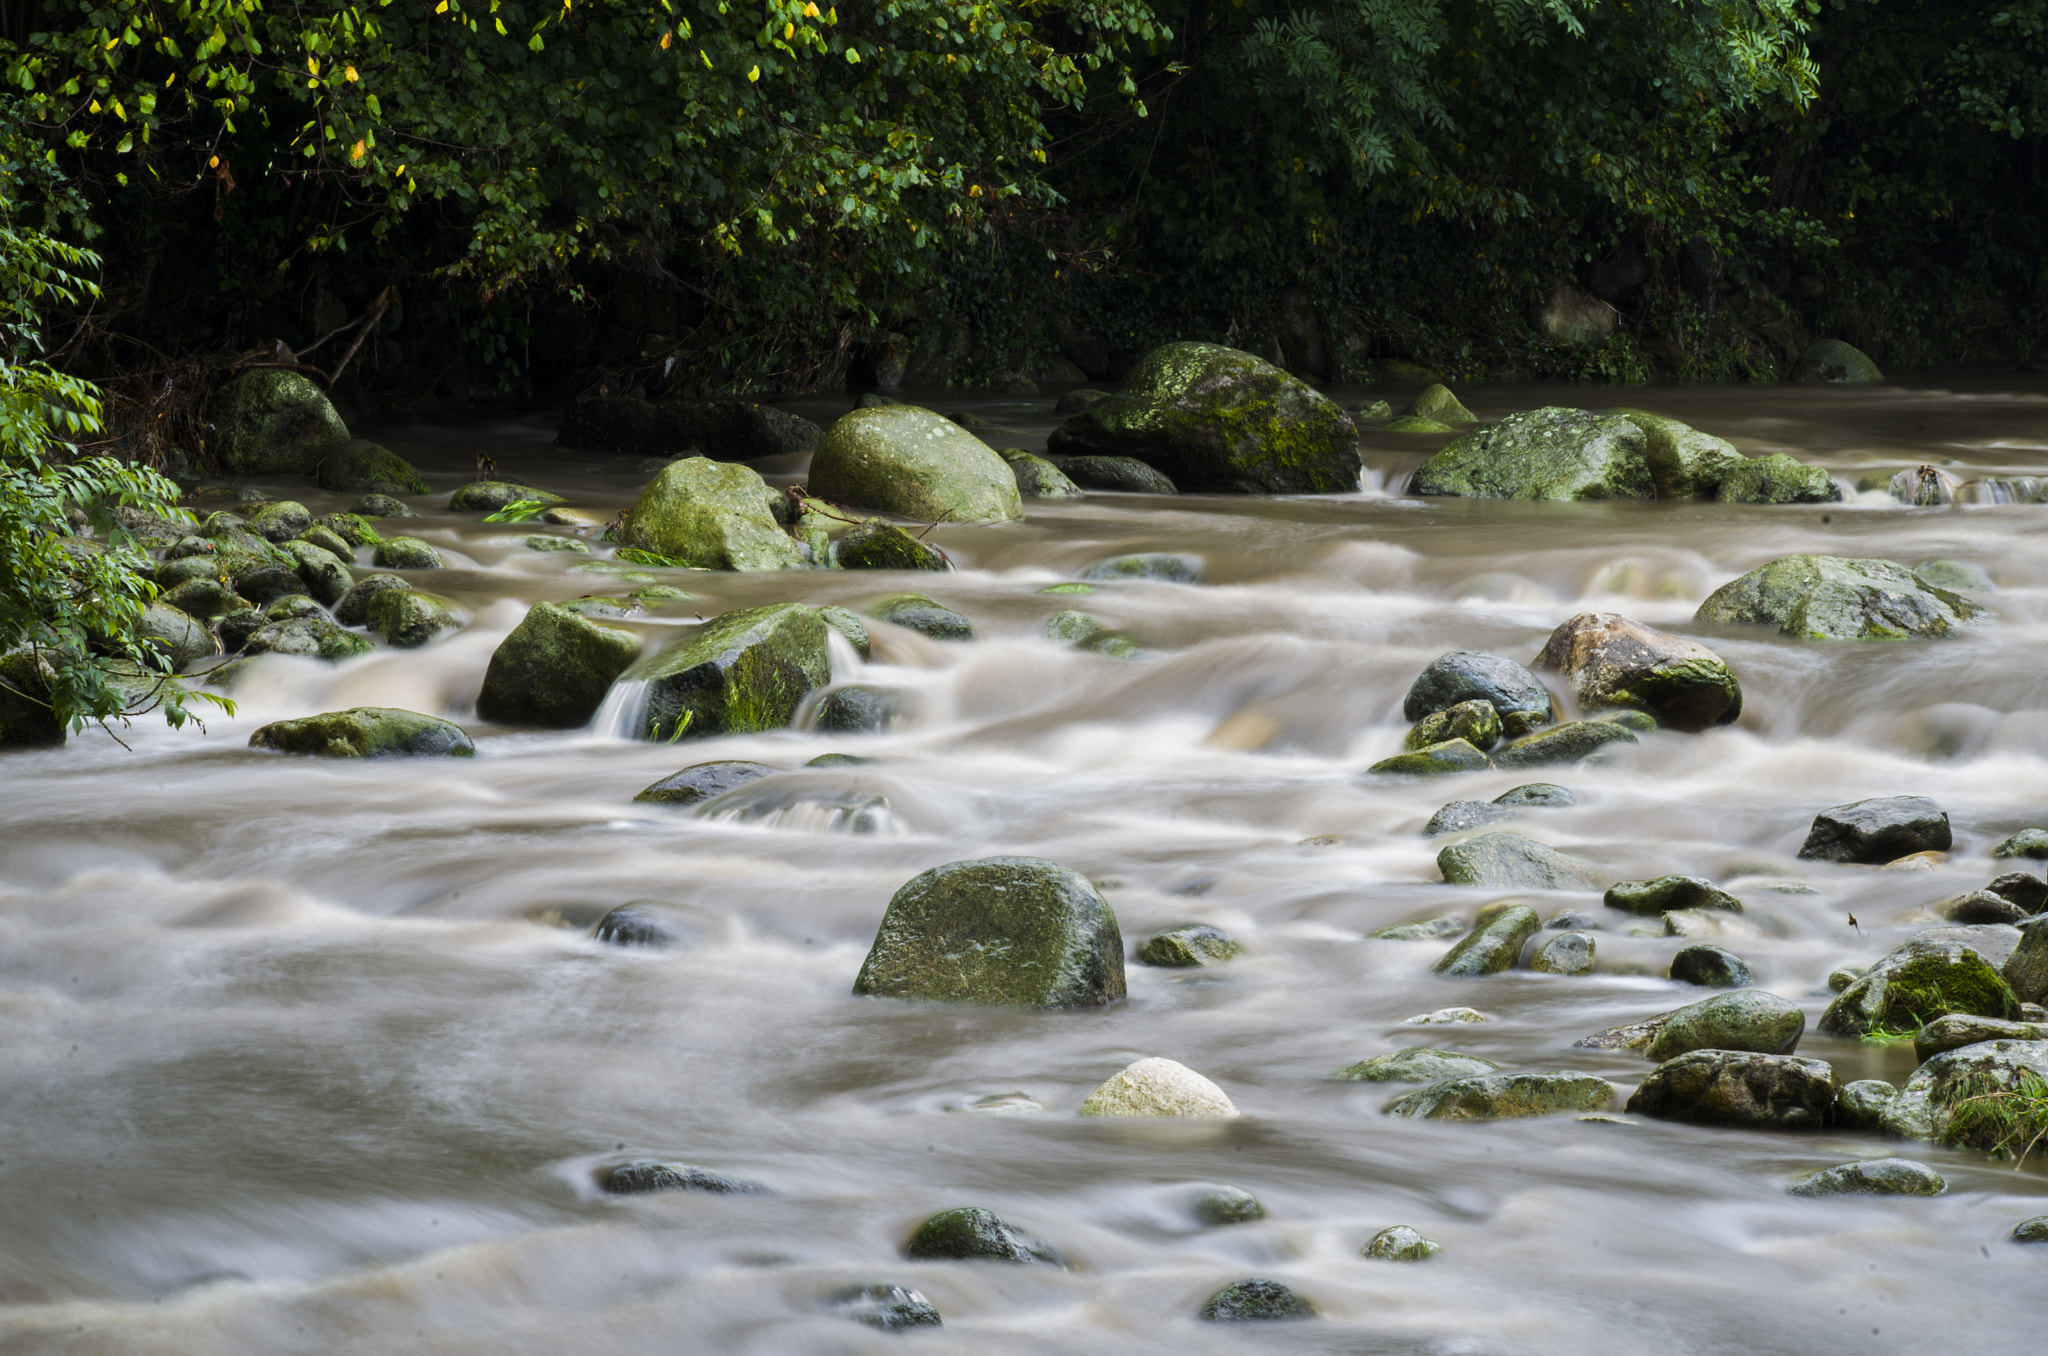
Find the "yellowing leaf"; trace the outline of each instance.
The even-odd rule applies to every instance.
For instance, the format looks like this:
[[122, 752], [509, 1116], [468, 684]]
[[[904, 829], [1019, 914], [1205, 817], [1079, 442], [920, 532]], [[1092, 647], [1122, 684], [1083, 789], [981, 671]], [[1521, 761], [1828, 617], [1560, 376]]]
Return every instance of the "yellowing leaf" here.
[[659, 42], [660, 47], [665, 50], [670, 47], [672, 39], [672, 32], [664, 32], [661, 36]]
[[366, 146], [364, 141], [360, 139], [350, 147], [349, 157], [352, 163], [358, 163], [363, 159], [366, 152]]
[[344, 68], [344, 75], [346, 80], [351, 83], [358, 82], [358, 71], [351, 65]]
[[310, 74], [317, 76], [320, 68], [318, 60], [309, 54], [306, 61], [307, 68]]
[[793, 21], [785, 24], [785, 41], [793, 39], [795, 28]]
[[820, 17], [820, 12], [815, 3], [806, 3], [802, 11], [802, 16], [808, 18], [816, 18]]
[[436, 7], [434, 12], [437, 14], [445, 13], [449, 7], [449, 0], [440, 0]]
[[752, 67], [747, 76], [749, 82], [757, 82], [760, 76], [760, 66], [757, 64]]
[[210, 168], [218, 168], [220, 161], [218, 154], [210, 157], [208, 164]]

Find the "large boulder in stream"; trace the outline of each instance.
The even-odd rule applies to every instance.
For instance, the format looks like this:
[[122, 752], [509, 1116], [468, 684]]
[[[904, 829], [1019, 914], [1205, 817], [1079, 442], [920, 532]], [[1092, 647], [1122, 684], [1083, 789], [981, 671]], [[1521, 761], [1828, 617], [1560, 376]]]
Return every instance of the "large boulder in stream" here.
[[665, 466], [629, 509], [623, 539], [626, 546], [665, 557], [695, 568], [741, 571], [802, 569], [810, 563], [796, 541], [778, 524], [773, 511], [776, 495], [759, 474], [743, 466], [693, 456]]
[[1653, 498], [1655, 491], [1643, 430], [1625, 417], [1554, 407], [1510, 415], [1499, 423], [1461, 436], [1434, 454], [1414, 473], [1411, 490], [1420, 495], [1519, 500], [1586, 501]]
[[2040, 1144], [2039, 1136], [2048, 1135], [2048, 1041], [2002, 1039], [1976, 1043], [1935, 1055], [1920, 1065], [1894, 1097], [1876, 1099], [1876, 1127], [1897, 1136], [1984, 1150], [2002, 1149], [2015, 1155]]
[[1445, 883], [1507, 889], [1580, 890], [1593, 889], [1596, 883], [1591, 871], [1578, 861], [1522, 835], [1506, 830], [1479, 835], [1443, 848], [1436, 858]]
[[1642, 431], [1646, 439], [1645, 456], [1658, 499], [1700, 499], [1713, 497], [1726, 475], [1745, 460], [1742, 453], [1726, 440], [1702, 432], [1676, 419], [1633, 408], [1615, 407], [1598, 413], [1625, 418]]
[[1047, 449], [1052, 456], [1133, 457], [1166, 474], [1182, 492], [1264, 494], [1356, 492], [1361, 466], [1356, 427], [1341, 407], [1304, 382], [1251, 353], [1208, 343], [1178, 342], [1151, 350], [1127, 373], [1119, 392], [1089, 405], [1051, 433]]
[[943, 1211], [922, 1221], [904, 1248], [905, 1256], [913, 1260], [981, 1260], [1063, 1267], [1067, 1263], [1056, 1248], [991, 1211], [974, 1206]]
[[1883, 864], [1921, 851], [1947, 851], [1952, 845], [1952, 831], [1947, 815], [1939, 804], [1925, 797], [1905, 796], [1868, 799], [1824, 810], [1816, 816], [1797, 855], [1801, 858], [1860, 864]]
[[1787, 454], [1776, 453], [1744, 461], [1729, 470], [1720, 483], [1715, 498], [1724, 503], [1764, 504], [1824, 503], [1839, 502], [1843, 496], [1840, 488], [1824, 469], [1801, 462]]
[[658, 741], [752, 732], [788, 726], [810, 692], [829, 683], [831, 673], [827, 637], [829, 627], [817, 608], [788, 603], [723, 613], [637, 664], [624, 676], [648, 684], [648, 738]]
[[1626, 1105], [1629, 1113], [1693, 1123], [1798, 1130], [1823, 1128], [1837, 1095], [1832, 1067], [1824, 1061], [1795, 1056], [1699, 1048], [1662, 1063], [1645, 1078]]
[[1562, 674], [1571, 684], [1582, 708], [1618, 707], [1643, 711], [1654, 717], [1659, 727], [1695, 732], [1737, 720], [1742, 710], [1742, 690], [1723, 659], [1701, 644], [1654, 629], [1614, 613], [1580, 613], [1558, 626], [1549, 638], [1534, 667]]
[[819, 499], [886, 512], [923, 523], [1012, 521], [1023, 517], [1017, 481], [1007, 464], [993, 449], [951, 420], [913, 405], [854, 410], [836, 422], [815, 449], [807, 488]]
[[1962, 941], [1922, 934], [1903, 943], [1842, 990], [1819, 1019], [1818, 1030], [1826, 1034], [1851, 1037], [1888, 1033], [1908, 1034], [1939, 1017], [1956, 1013], [2017, 1021], [2020, 1001], [1997, 969], [1976, 950]]
[[1814, 555], [1793, 555], [1779, 558], [1717, 589], [1698, 607], [1695, 620], [1722, 624], [1775, 626], [1785, 636], [1822, 640], [1897, 639], [1946, 636], [1985, 615], [1983, 608], [1956, 593], [1924, 584], [1907, 567], [1891, 561]]
[[1662, 1062], [1696, 1050], [1708, 1049], [1772, 1054], [1792, 1054], [1805, 1031], [1805, 1016], [1799, 1005], [1767, 991], [1746, 989], [1709, 998], [1665, 1014], [1644, 1052], [1649, 1059]]
[[1617, 1093], [1611, 1084], [1592, 1074], [1562, 1071], [1518, 1074], [1495, 1073], [1450, 1079], [1389, 1103], [1383, 1114], [1399, 1117], [1439, 1120], [1474, 1120], [1534, 1117], [1566, 1112], [1600, 1112], [1610, 1109]]
[[144, 645], [159, 652], [176, 672], [182, 672], [198, 661], [220, 653], [220, 646], [208, 628], [200, 621], [174, 607], [157, 601], [146, 605], [142, 616], [135, 629], [135, 638]]
[[1403, 699], [1403, 717], [1413, 723], [1468, 702], [1484, 701], [1499, 717], [1501, 732], [1509, 738], [1519, 738], [1555, 719], [1551, 694], [1527, 668], [1512, 659], [1486, 652], [1451, 651], [1432, 661], [1416, 678]]
[[2020, 939], [2008, 958], [2003, 963], [2002, 975], [2022, 1003], [2048, 1004], [2048, 914], [2039, 914], [2018, 925]]
[[388, 590], [371, 598], [367, 611], [367, 627], [394, 648], [411, 649], [423, 647], [445, 633], [458, 629], [461, 623], [454, 606], [446, 599], [434, 594], [411, 590]]
[[1019, 857], [996, 857], [947, 863], [924, 872], [903, 886], [891, 899], [874, 942], [854, 984], [855, 994], [1047, 1009], [1096, 1008], [1122, 999], [1126, 992], [1122, 937], [1110, 907], [1086, 877], [1048, 860]]
[[223, 385], [214, 397], [208, 414], [215, 433], [207, 450], [225, 473], [233, 475], [289, 474], [315, 476], [325, 456], [350, 440], [350, 432], [322, 389], [302, 373], [279, 368], [259, 368], [243, 372]]
[[251, 734], [250, 747], [292, 754], [337, 758], [358, 758], [440, 756], [472, 757], [476, 750], [468, 735], [452, 722], [419, 713], [389, 708], [357, 708], [271, 723]]
[[640, 639], [630, 632], [597, 624], [551, 603], [538, 603], [495, 650], [488, 665], [477, 704], [478, 716], [488, 721], [569, 729], [586, 724], [598, 709], [612, 683], [639, 657]]
[[320, 454], [315, 473], [321, 488], [335, 493], [372, 493], [388, 495], [424, 495], [430, 488], [414, 467], [402, 457], [377, 443], [360, 439], [351, 439]]
[[1079, 1115], [1090, 1117], [1127, 1118], [1177, 1117], [1186, 1118], [1235, 1118], [1241, 1114], [1221, 1088], [1204, 1076], [1175, 1061], [1151, 1056], [1134, 1062], [1098, 1086], [1077, 1110]]

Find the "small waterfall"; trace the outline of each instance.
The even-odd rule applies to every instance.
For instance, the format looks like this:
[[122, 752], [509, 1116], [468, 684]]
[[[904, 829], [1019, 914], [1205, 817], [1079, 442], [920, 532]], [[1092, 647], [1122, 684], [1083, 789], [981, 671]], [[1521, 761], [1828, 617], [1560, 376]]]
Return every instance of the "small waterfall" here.
[[1893, 498], [1908, 506], [1931, 507], [1947, 505], [1955, 501], [1956, 479], [1940, 468], [1924, 464], [1916, 468], [1900, 471], [1893, 477], [1888, 490]]
[[2028, 504], [2040, 501], [2043, 481], [2033, 477], [1975, 479], [1964, 483], [1956, 491], [1955, 498], [1958, 503], [1995, 505]]
[[591, 729], [596, 733], [622, 739], [639, 740], [645, 738], [650, 689], [649, 681], [642, 679], [620, 679], [611, 686], [592, 721]]

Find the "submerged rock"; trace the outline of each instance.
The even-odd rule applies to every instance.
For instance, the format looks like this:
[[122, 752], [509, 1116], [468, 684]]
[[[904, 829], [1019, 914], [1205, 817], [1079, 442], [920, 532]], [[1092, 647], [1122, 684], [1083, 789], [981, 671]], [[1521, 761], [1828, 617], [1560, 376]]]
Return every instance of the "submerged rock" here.
[[1706, 987], [1732, 989], [1748, 988], [1755, 984], [1755, 975], [1747, 963], [1737, 955], [1711, 943], [1695, 943], [1680, 949], [1673, 958], [1669, 973], [1672, 980]]
[[1076, 610], [1063, 610], [1048, 617], [1043, 631], [1048, 638], [1066, 641], [1083, 641], [1106, 629], [1101, 621], [1088, 613]]
[[1862, 800], [1818, 813], [1798, 854], [1800, 858], [1849, 863], [1879, 864], [1922, 851], [1948, 851], [1953, 841], [1949, 819], [1938, 803], [1924, 797], [1906, 796]]
[[1471, 1120], [1532, 1117], [1568, 1112], [1595, 1112], [1609, 1110], [1615, 1099], [1615, 1088], [1600, 1077], [1576, 1072], [1488, 1074], [1446, 1080], [1394, 1101], [1386, 1108], [1385, 1115], [1440, 1120]]
[[1410, 1047], [1369, 1058], [1340, 1070], [1334, 1077], [1343, 1081], [1423, 1083], [1428, 1084], [1497, 1072], [1500, 1066], [1477, 1056], [1427, 1047]]
[[972, 640], [976, 638], [975, 627], [967, 618], [924, 595], [913, 593], [903, 593], [888, 597], [871, 606], [868, 614], [878, 620], [905, 627], [937, 640]]
[[1052, 461], [1021, 449], [996, 449], [1008, 465], [1016, 481], [1019, 493], [1023, 498], [1062, 499], [1084, 497], [1084, 490]]
[[460, 628], [460, 623], [451, 604], [437, 595], [409, 590], [384, 591], [371, 598], [367, 610], [368, 627], [395, 648], [420, 648], [446, 632]]
[[1852, 1195], [1888, 1195], [1933, 1196], [1946, 1191], [1946, 1182], [1939, 1173], [1922, 1163], [1898, 1157], [1849, 1163], [1808, 1174], [1798, 1179], [1787, 1188], [1789, 1194], [1805, 1197]]
[[1204, 1188], [1198, 1192], [1191, 1203], [1192, 1212], [1202, 1223], [1214, 1227], [1257, 1221], [1266, 1217], [1264, 1206], [1250, 1193], [1232, 1186], [1218, 1185]]
[[944, 554], [898, 527], [871, 517], [852, 528], [836, 544], [834, 558], [842, 569], [950, 571], [953, 567]]
[[1410, 752], [1401, 753], [1374, 763], [1367, 769], [1367, 773], [1415, 776], [1433, 776], [1485, 770], [1489, 765], [1486, 755], [1472, 744], [1461, 738], [1453, 738]]
[[1655, 917], [1671, 911], [1691, 909], [1708, 909], [1740, 914], [1744, 908], [1739, 900], [1705, 880], [1685, 875], [1668, 875], [1656, 879], [1618, 882], [1606, 891], [1603, 900], [1605, 906], [1640, 916]]
[[1504, 735], [1515, 739], [1555, 719], [1551, 694], [1527, 668], [1508, 658], [1484, 652], [1451, 651], [1431, 662], [1413, 682], [1403, 700], [1403, 717], [1412, 722], [1472, 700], [1484, 701], [1498, 714]]
[[423, 714], [396, 709], [364, 707], [272, 723], [258, 729], [250, 736], [249, 746], [283, 753], [338, 758], [368, 758], [398, 756], [474, 756], [475, 748], [467, 734], [451, 722]]
[[1695, 1123], [1787, 1129], [1818, 1129], [1824, 1125], [1836, 1093], [1832, 1068], [1824, 1061], [1787, 1055], [1696, 1049], [1659, 1064], [1626, 1103], [1628, 1113]]
[[898, 713], [897, 696], [888, 690], [864, 685], [849, 685], [832, 689], [820, 703], [815, 714], [815, 729], [836, 733], [869, 733], [884, 730]]
[[766, 1194], [764, 1188], [758, 1184], [693, 1164], [668, 1161], [640, 1161], [612, 1167], [600, 1175], [600, 1186], [608, 1194], [642, 1194], [666, 1191], [696, 1191], [714, 1194]]
[[883, 1331], [891, 1332], [914, 1328], [943, 1326], [940, 1313], [919, 1291], [895, 1284], [876, 1283], [843, 1287], [832, 1295], [829, 1302], [836, 1313], [855, 1322]]
[[1562, 408], [1547, 408], [1511, 415], [1495, 425], [1463, 435], [1430, 457], [1415, 473], [1410, 488], [1415, 494], [1496, 499], [1578, 501], [1653, 498], [1654, 484], [1646, 456], [1647, 441], [1641, 429], [1627, 419]]
[[817, 609], [820, 618], [851, 645], [859, 657], [865, 660], [871, 658], [871, 635], [864, 621], [856, 614], [843, 606], [828, 604]]
[[1080, 1106], [1079, 1115], [1093, 1117], [1166, 1117], [1233, 1118], [1241, 1114], [1223, 1091], [1209, 1079], [1172, 1060], [1152, 1056], [1135, 1062], [1101, 1084]]
[[1567, 931], [1545, 942], [1531, 959], [1529, 968], [1535, 972], [1569, 976], [1588, 974], [1593, 971], [1596, 953], [1596, 939], [1587, 933], [1578, 931]]
[[581, 727], [592, 719], [614, 681], [637, 660], [642, 642], [634, 633], [595, 624], [552, 603], [536, 603], [521, 622], [492, 653], [477, 702], [478, 717], [489, 721], [559, 728]]
[[1437, 864], [1446, 883], [1509, 889], [1591, 889], [1596, 882], [1590, 871], [1578, 861], [1521, 835], [1500, 830], [1450, 845], [1437, 854]]
[[1356, 427], [1342, 408], [1303, 382], [1250, 353], [1211, 344], [1183, 342], [1156, 348], [1132, 366], [1117, 394], [1092, 403], [1053, 432], [1047, 446], [1054, 456], [1132, 456], [1165, 473], [1180, 487], [1203, 492], [1259, 494], [1344, 493], [1357, 490], [1360, 473]]
[[1499, 973], [1514, 968], [1524, 946], [1541, 928], [1536, 910], [1523, 905], [1512, 905], [1478, 924], [1432, 967], [1433, 973], [1449, 977], [1479, 976]]
[[1953, 592], [1925, 585], [1902, 566], [1890, 561], [1813, 555], [1783, 556], [1715, 590], [1694, 614], [1699, 622], [1774, 626], [1786, 636], [1822, 640], [1894, 639], [1949, 636], [1959, 627], [1983, 617], [1985, 609]]
[[1253, 1278], [1236, 1282], [1219, 1291], [1203, 1306], [1198, 1315], [1203, 1321], [1216, 1322], [1266, 1321], [1293, 1321], [1314, 1318], [1315, 1309], [1281, 1282]]
[[2041, 1215], [2022, 1221], [2014, 1228], [2010, 1236], [2012, 1242], [2026, 1244], [2035, 1244], [2048, 1243], [2048, 1215]]
[[1469, 801], [1455, 801], [1442, 806], [1423, 827], [1422, 834], [1426, 837], [1464, 831], [1516, 818], [1516, 810], [1493, 803]]
[[905, 1256], [912, 1260], [982, 1260], [1065, 1267], [1065, 1260], [1056, 1248], [989, 1210], [976, 1207], [951, 1209], [929, 1217], [920, 1224], [904, 1248]]
[[1115, 916], [1093, 885], [1073, 871], [1049, 861], [1017, 856], [954, 862], [928, 870], [904, 885], [892, 899], [853, 989], [856, 994], [1053, 1009], [1103, 1006], [1125, 997], [1123, 947]]
[[1636, 733], [1624, 724], [1606, 720], [1581, 720], [1554, 726], [1523, 736], [1495, 753], [1494, 765], [1505, 770], [1579, 762], [1598, 753], [1609, 745], [1639, 743]]
[[668, 948], [679, 944], [684, 937], [646, 908], [630, 904], [611, 909], [594, 925], [591, 935], [593, 940], [606, 944], [627, 947]]
[[1491, 804], [1503, 807], [1567, 808], [1579, 804], [1578, 797], [1565, 787], [1539, 782], [1515, 787], [1495, 798]]
[[1173, 480], [1153, 467], [1134, 457], [1120, 456], [1070, 455], [1052, 459], [1057, 469], [1074, 483], [1086, 490], [1170, 495], [1179, 493]]
[[1362, 1251], [1362, 1256], [1375, 1260], [1402, 1262], [1417, 1262], [1425, 1260], [1439, 1252], [1442, 1247], [1410, 1226], [1396, 1225], [1381, 1230], [1368, 1242]]
[[827, 626], [818, 609], [787, 603], [724, 613], [635, 665], [624, 677], [647, 682], [649, 723], [643, 737], [659, 741], [752, 732], [788, 726], [810, 692], [830, 682], [831, 670], [826, 640]]
[[697, 568], [737, 571], [767, 571], [806, 568], [809, 563], [796, 541], [783, 530], [774, 515], [777, 493], [749, 467], [692, 456], [666, 465], [628, 509], [622, 544]]
[[1176, 928], [1151, 937], [1138, 950], [1138, 959], [1145, 965], [1168, 968], [1188, 968], [1222, 964], [1242, 954], [1242, 947], [1226, 933], [1212, 926], [1198, 924]]
[[1080, 579], [1089, 582], [1105, 582], [1123, 580], [1145, 580], [1170, 583], [1193, 584], [1200, 582], [1204, 561], [1195, 554], [1158, 552], [1133, 554], [1115, 557], [1096, 563], [1081, 574]]
[[1654, 717], [1659, 727], [1695, 732], [1734, 721], [1742, 711], [1742, 690], [1723, 660], [1701, 644], [1653, 629], [1614, 613], [1581, 613], [1553, 630], [1535, 666], [1565, 675], [1583, 708], [1619, 707], [1642, 711]]
[[690, 805], [705, 801], [757, 779], [775, 773], [779, 769], [757, 762], [724, 760], [691, 765], [645, 788], [633, 798], [635, 802]]
[[1794, 1052], [1805, 1029], [1805, 1015], [1797, 1005], [1775, 994], [1752, 989], [1726, 993], [1678, 1009], [1661, 1017], [1659, 1028], [1643, 1052], [1649, 1058], [1660, 1063], [1700, 1049], [1786, 1055]]
[[839, 419], [819, 442], [811, 463], [808, 488], [821, 499], [883, 511], [920, 522], [979, 522], [1019, 520], [1023, 515], [1017, 481], [1007, 464], [986, 444], [955, 423], [927, 410], [907, 405], [853, 411]]

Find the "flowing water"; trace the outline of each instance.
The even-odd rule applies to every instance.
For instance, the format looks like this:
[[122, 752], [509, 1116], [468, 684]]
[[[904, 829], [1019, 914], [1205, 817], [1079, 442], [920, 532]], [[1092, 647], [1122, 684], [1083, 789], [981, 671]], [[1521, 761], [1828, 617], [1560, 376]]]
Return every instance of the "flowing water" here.
[[[1734, 665], [1748, 698], [1740, 725], [1694, 736], [1658, 732], [1601, 765], [1551, 771], [1582, 800], [1513, 825], [1623, 878], [1682, 871], [1732, 883], [1749, 907], [1722, 939], [1817, 1019], [1832, 966], [1869, 961], [1927, 922], [1926, 905], [1986, 882], [1998, 838], [2048, 821], [2048, 508], [1979, 497], [1912, 510], [1873, 490], [1829, 506], [1525, 505], [1404, 499], [1405, 474], [1438, 439], [1367, 435], [1365, 491], [1331, 498], [1133, 497], [1031, 503], [1023, 524], [937, 529], [954, 575], [656, 573], [694, 596], [627, 622], [656, 641], [723, 610], [785, 599], [862, 605], [916, 587], [972, 617], [982, 638], [956, 645], [881, 626], [873, 664], [841, 651], [834, 676], [904, 690], [916, 714], [888, 734], [834, 737], [806, 730], [665, 746], [629, 741], [629, 695], [580, 733], [484, 727], [472, 707], [489, 654], [533, 602], [630, 587], [442, 506], [478, 453], [609, 517], [646, 479], [637, 461], [553, 450], [549, 418], [378, 427], [436, 486], [414, 527], [452, 562], [430, 585], [467, 608], [467, 628], [432, 647], [343, 663], [269, 657], [201, 735], [146, 727], [0, 760], [0, 1351], [69, 1353], [1156, 1352], [1680, 1353], [2036, 1349], [2048, 1305], [2048, 1252], [2004, 1241], [2017, 1219], [2048, 1211], [2048, 1172], [1921, 1146], [1950, 1184], [1939, 1199], [1793, 1199], [1794, 1173], [1898, 1149], [1873, 1137], [1547, 1119], [1447, 1125], [1380, 1114], [1408, 1086], [1333, 1082], [1333, 1069], [1403, 1045], [1445, 1045], [1521, 1070], [1587, 1069], [1628, 1091], [1650, 1066], [1636, 1054], [1571, 1048], [1586, 1033], [1704, 996], [1661, 977], [1679, 940], [1637, 936], [1593, 894], [1536, 896], [1539, 909], [1607, 912], [1595, 975], [1439, 980], [1428, 969], [1447, 944], [1365, 940], [1377, 926], [1473, 909], [1499, 894], [1442, 885], [1422, 823], [1445, 800], [1490, 798], [1528, 775], [1401, 781], [1360, 775], [1401, 743], [1400, 697], [1424, 663], [1453, 647], [1528, 656], [1574, 612], [1609, 609], [1707, 641]], [[849, 988], [892, 891], [930, 865], [1001, 852], [1055, 858], [1100, 882], [1130, 945], [1166, 925], [1208, 921], [1245, 942], [1242, 960], [1195, 972], [1130, 967], [1127, 1003], [1071, 1015], [856, 999]], [[1931, 462], [1957, 482], [2048, 474], [2048, 380], [1976, 373], [1874, 391], [1748, 388], [1632, 391], [1629, 397], [1759, 451], [1786, 450], [1856, 479]], [[1693, 625], [1697, 602], [1736, 574], [1790, 551], [1975, 562], [1995, 579], [1996, 623], [1944, 643], [1820, 644]], [[401, 706], [461, 720], [478, 736], [475, 760], [342, 763], [268, 756], [245, 746], [264, 721], [357, 705]], [[1868, 795], [1934, 796], [1954, 819], [1956, 851], [1930, 872], [1827, 866], [1793, 857], [1815, 810]], [[1073, 1113], [1097, 1082], [1144, 1055], [1174, 1058], [1217, 1081], [1246, 1114], [1231, 1122], [1094, 1122]], [[906, 1261], [899, 1250], [917, 1220], [954, 1205], [990, 1206], [1066, 1251], [1072, 1270]], [[634, 792], [687, 763], [741, 757], [788, 768], [722, 817], [632, 803]], [[597, 1170], [652, 1155], [758, 1179], [772, 1195], [603, 1195]], [[1285, 1281], [1319, 1310], [1309, 1324], [1206, 1325], [1193, 1315], [1219, 1286], [1250, 1275]], [[826, 1295], [864, 1281], [914, 1285], [946, 1326], [893, 1337], [831, 1315]], [[1148, 549], [1199, 554], [1202, 584], [1113, 583], [1082, 599], [1040, 593], [1103, 557]], [[600, 912], [636, 898], [667, 901], [691, 924], [683, 948], [620, 950], [587, 938]], [[1144, 657], [1118, 661], [1042, 638], [1045, 617], [1074, 605], [1138, 636]], [[1809, 1035], [1800, 1049], [1852, 1077], [1905, 1078], [1912, 1052]], [[1265, 1221], [1204, 1229], [1188, 1207], [1203, 1182], [1255, 1192]], [[971, 408], [1042, 443], [1051, 403], [929, 396], [940, 410]], [[1443, 1243], [1421, 1266], [1364, 1261], [1361, 1244], [1399, 1222]], [[1482, 418], [1606, 393], [1509, 389], [1467, 395]], [[962, 1103], [1009, 1092], [1037, 1099], [1038, 1114], [978, 1115]], [[1398, 1027], [1450, 1005], [1482, 1009], [1485, 1025]], [[887, 797], [860, 834], [834, 806], [853, 792]], [[346, 502], [281, 480], [258, 485], [324, 513]], [[871, 765], [805, 769], [825, 751], [860, 753]], [[827, 422], [846, 400], [791, 402]]]

